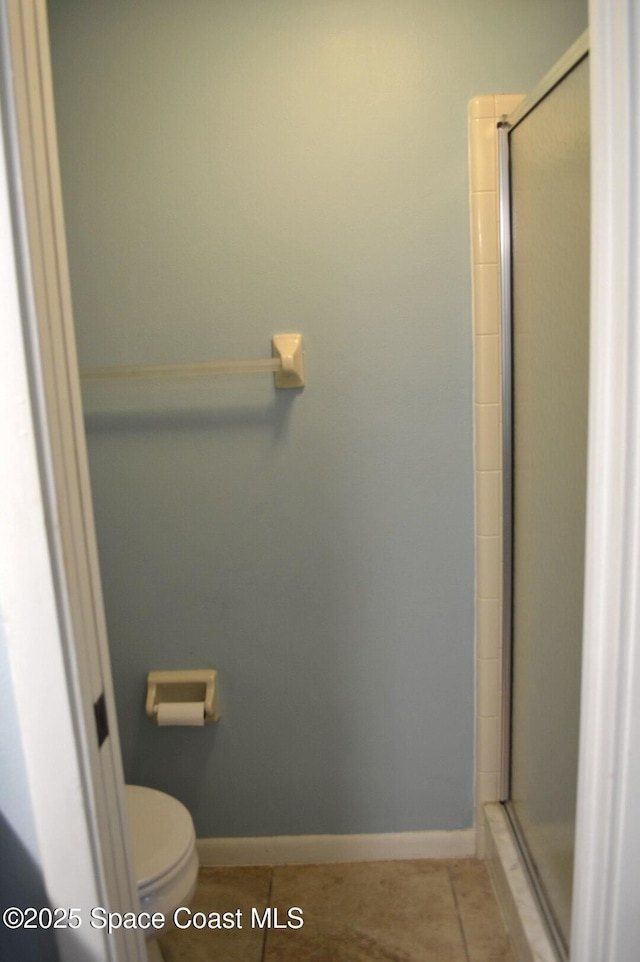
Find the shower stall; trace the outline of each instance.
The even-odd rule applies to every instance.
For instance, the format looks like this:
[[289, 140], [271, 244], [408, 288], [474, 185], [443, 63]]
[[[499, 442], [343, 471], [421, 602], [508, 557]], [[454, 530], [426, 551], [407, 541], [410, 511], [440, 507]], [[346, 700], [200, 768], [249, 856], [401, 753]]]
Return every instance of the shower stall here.
[[588, 47], [585, 35], [540, 85], [499, 127], [503, 413], [503, 722], [502, 795], [505, 811], [559, 956], [567, 959], [569, 951], [577, 784], [583, 619], [588, 411], [590, 201]]

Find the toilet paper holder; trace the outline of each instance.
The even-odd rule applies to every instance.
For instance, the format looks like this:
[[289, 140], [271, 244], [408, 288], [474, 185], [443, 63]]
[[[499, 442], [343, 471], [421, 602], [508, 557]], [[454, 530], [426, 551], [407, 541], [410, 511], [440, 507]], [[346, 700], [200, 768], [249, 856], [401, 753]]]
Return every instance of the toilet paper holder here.
[[220, 716], [217, 683], [217, 672], [213, 670], [150, 671], [147, 678], [147, 692], [145, 708], [146, 714], [157, 723], [158, 708], [161, 703], [184, 703], [203, 704], [204, 722], [217, 722]]

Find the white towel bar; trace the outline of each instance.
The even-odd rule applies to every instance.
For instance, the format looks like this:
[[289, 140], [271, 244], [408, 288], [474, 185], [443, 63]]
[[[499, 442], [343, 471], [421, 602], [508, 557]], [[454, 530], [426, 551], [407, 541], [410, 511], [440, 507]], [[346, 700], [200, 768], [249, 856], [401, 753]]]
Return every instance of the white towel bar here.
[[273, 373], [276, 388], [299, 388], [305, 386], [305, 378], [302, 334], [281, 334], [272, 336], [273, 358], [262, 359], [205, 361], [188, 364], [156, 365], [142, 365], [88, 368], [81, 370], [80, 375], [82, 383], [91, 383], [118, 380], [201, 377], [222, 374], [238, 374]]

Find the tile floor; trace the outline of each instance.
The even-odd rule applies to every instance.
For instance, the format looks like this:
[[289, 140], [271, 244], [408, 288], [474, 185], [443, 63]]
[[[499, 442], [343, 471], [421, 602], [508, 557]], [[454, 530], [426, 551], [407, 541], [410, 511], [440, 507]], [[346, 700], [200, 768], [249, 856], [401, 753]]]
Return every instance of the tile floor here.
[[198, 888], [191, 906], [193, 922], [234, 926], [216, 929], [191, 927], [169, 932], [160, 941], [166, 962], [387, 962], [514, 962], [484, 862], [471, 859], [378, 862], [276, 867], [201, 868]]

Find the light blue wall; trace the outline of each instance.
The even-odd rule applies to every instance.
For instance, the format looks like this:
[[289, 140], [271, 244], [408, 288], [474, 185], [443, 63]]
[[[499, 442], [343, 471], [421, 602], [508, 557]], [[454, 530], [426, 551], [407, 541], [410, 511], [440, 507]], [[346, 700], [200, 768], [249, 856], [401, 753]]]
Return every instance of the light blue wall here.
[[[85, 394], [92, 478], [126, 778], [168, 790], [191, 807], [200, 836], [370, 832], [464, 828], [472, 824], [474, 739], [472, 393], [466, 106], [474, 94], [528, 90], [586, 27], [586, 3], [548, 0], [196, 0], [53, 0], [49, 2], [62, 169], [79, 348], [84, 366], [268, 355], [271, 333], [300, 330], [305, 336], [308, 384], [303, 392], [275, 393], [269, 377], [92, 389]], [[142, 714], [147, 670], [201, 666], [219, 669], [223, 719], [205, 730], [156, 730]]]

